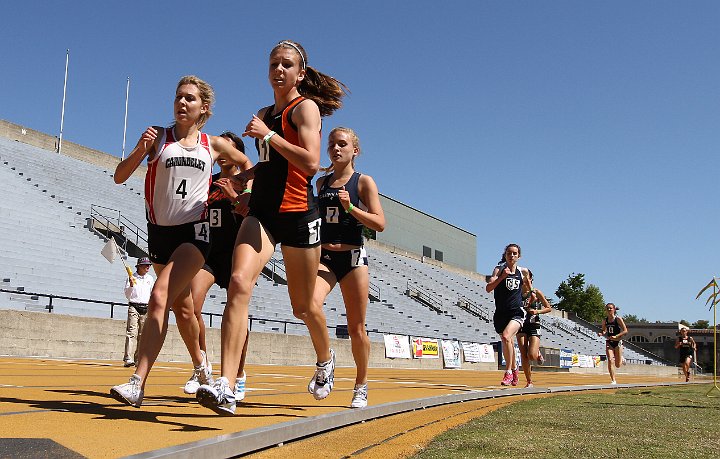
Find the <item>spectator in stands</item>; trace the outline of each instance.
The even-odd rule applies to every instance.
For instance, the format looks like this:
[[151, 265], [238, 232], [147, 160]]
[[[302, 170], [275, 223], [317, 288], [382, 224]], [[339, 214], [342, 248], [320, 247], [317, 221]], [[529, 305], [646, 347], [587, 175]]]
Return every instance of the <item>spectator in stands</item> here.
[[[322, 222], [321, 229], [322, 248], [314, 295], [314, 306], [322, 313], [325, 298], [339, 282], [346, 310], [347, 322], [353, 355], [357, 371], [351, 407], [360, 408], [367, 406], [368, 391], [367, 374], [370, 351], [370, 343], [365, 327], [365, 321], [369, 290], [368, 258], [363, 243], [363, 226], [381, 232], [385, 226], [385, 219], [376, 184], [372, 177], [355, 171], [354, 160], [360, 153], [359, 138], [351, 128], [337, 127], [330, 132], [328, 140], [328, 154], [332, 164], [326, 171], [328, 175], [319, 178], [316, 185]], [[327, 342], [314, 343], [317, 350], [329, 348], [329, 336]], [[315, 379], [309, 388], [312, 393]]]
[[622, 355], [622, 349], [623, 349], [621, 337], [627, 333], [627, 328], [623, 319], [616, 312], [620, 309], [612, 303], [606, 303], [606, 310], [607, 317], [602, 321], [602, 331], [597, 335], [602, 336], [606, 335], [606, 345], [607, 365], [611, 380], [612, 385], [617, 384], [615, 374], [615, 367], [619, 368], [624, 363], [624, 359]]
[[112, 387], [110, 394], [121, 402], [137, 407], [141, 406], [147, 377], [163, 345], [167, 331], [169, 311], [173, 305], [180, 334], [189, 350], [194, 365], [201, 373], [203, 382], [210, 382], [212, 378], [205, 353], [198, 347], [199, 328], [194, 311], [190, 289], [190, 281], [204, 264], [210, 248], [210, 237], [207, 213], [207, 202], [213, 162], [222, 156], [246, 169], [250, 167], [249, 159], [226, 139], [202, 133], [201, 129], [210, 117], [214, 94], [209, 84], [194, 76], [185, 76], [177, 84], [174, 102], [174, 123], [168, 128], [148, 127], [129, 156], [118, 164], [114, 176], [115, 183], [124, 183], [147, 156], [148, 168], [145, 180], [145, 192], [149, 253], [158, 277], [152, 291], [148, 307], [148, 314], [139, 346], [139, 358], [136, 371], [127, 383]]
[[527, 383], [525, 387], [533, 387], [531, 369], [533, 361], [541, 363], [545, 360], [540, 351], [540, 345], [541, 327], [539, 315], [548, 313], [552, 311], [551, 306], [541, 290], [532, 288], [533, 276], [532, 272], [528, 269], [527, 295], [525, 301], [526, 316], [522, 326], [517, 335], [518, 347], [520, 351], [522, 364]]
[[[232, 265], [233, 246], [244, 215], [248, 212], [249, 188], [238, 194], [229, 178], [233, 177], [241, 172], [235, 164], [220, 157], [217, 162], [221, 171], [213, 176], [208, 201], [211, 244], [210, 252], [204, 265], [190, 283], [195, 314], [199, 325], [199, 347], [207, 353], [204, 321], [202, 315], [202, 308], [208, 292], [213, 283], [224, 289], [228, 288]], [[240, 366], [235, 381], [235, 393], [236, 401], [244, 400], [246, 378], [244, 367], [248, 343], [248, 338], [246, 338], [242, 353]], [[184, 393], [195, 394], [200, 386], [201, 373], [194, 369], [193, 374], [184, 387]], [[227, 131], [219, 135], [233, 143], [238, 150], [244, 153], [245, 149], [243, 141], [235, 133]]]
[[[327, 330], [323, 312], [315, 307], [312, 301], [320, 255], [320, 220], [310, 181], [320, 166], [321, 117], [329, 115], [341, 107], [341, 100], [345, 93], [344, 85], [330, 76], [324, 75], [308, 65], [308, 55], [299, 43], [285, 40], [275, 45], [270, 53], [268, 78], [274, 94], [274, 104], [253, 115], [242, 136], [254, 137], [259, 154], [259, 162], [246, 177], [254, 177], [249, 213], [242, 223], [233, 254], [233, 270], [228, 291], [228, 301], [224, 312], [222, 340], [222, 375], [213, 386], [203, 384], [197, 392], [198, 402], [220, 414], [234, 414], [236, 401], [228, 382], [237, 375], [242, 346], [247, 334], [248, 306], [256, 280], [274, 252], [276, 244], [281, 244], [286, 271], [288, 292], [294, 315], [305, 322], [314, 344], [325, 341]], [[330, 348], [317, 349], [314, 396], [319, 399], [326, 398], [332, 388], [334, 375], [334, 353]]]
[[128, 302], [128, 315], [126, 325], [126, 333], [124, 357], [124, 366], [129, 367], [134, 366], [137, 361], [137, 345], [144, 326], [151, 291], [155, 281], [154, 277], [149, 273], [152, 264], [149, 258], [143, 257], [138, 259], [136, 266], [136, 271], [132, 276], [128, 276], [125, 285], [124, 292]]
[[486, 288], [487, 293], [494, 292], [494, 296], [496, 308], [493, 319], [496, 332], [501, 335], [503, 356], [506, 363], [506, 369], [501, 385], [505, 386], [510, 385], [516, 386], [518, 382], [518, 371], [514, 343], [515, 337], [524, 322], [526, 313], [524, 307], [522, 296], [522, 285], [528, 282], [528, 270], [517, 265], [521, 252], [519, 245], [512, 243], [506, 246], [499, 263], [494, 269]]
[[695, 340], [691, 337], [688, 336], [688, 328], [681, 328], [675, 344], [675, 348], [680, 350], [679, 356], [679, 360], [682, 367], [686, 382], [689, 382], [691, 365], [697, 348]]

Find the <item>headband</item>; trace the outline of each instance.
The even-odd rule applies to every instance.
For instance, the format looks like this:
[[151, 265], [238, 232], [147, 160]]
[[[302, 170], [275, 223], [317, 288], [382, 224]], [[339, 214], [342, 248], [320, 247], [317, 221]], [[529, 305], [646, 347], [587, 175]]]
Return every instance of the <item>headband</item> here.
[[304, 70], [307, 67], [303, 53], [301, 51], [298, 46], [291, 42], [287, 41], [280, 41], [276, 46], [286, 45], [291, 47], [295, 50], [297, 51], [301, 58]]

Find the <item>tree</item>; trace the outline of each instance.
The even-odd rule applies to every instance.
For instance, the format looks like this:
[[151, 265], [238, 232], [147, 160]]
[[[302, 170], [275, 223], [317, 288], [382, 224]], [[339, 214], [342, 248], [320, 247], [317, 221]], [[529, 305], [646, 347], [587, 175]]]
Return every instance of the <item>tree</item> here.
[[711, 328], [710, 324], [708, 320], [699, 320], [692, 324], [691, 328], [698, 329], [704, 329]]
[[687, 320], [683, 319], [682, 321], [681, 319], [679, 323], [685, 326], [690, 327], [691, 325]]
[[634, 314], [631, 314], [627, 315], [623, 315], [623, 318], [626, 323], [649, 323], [648, 319], [643, 318], [639, 318], [635, 315]]
[[555, 293], [559, 300], [557, 304], [558, 308], [575, 313], [586, 320], [593, 322], [600, 321], [605, 315], [605, 302], [602, 294], [600, 290], [597, 286], [591, 284], [586, 287], [583, 273], [577, 274], [573, 273], [569, 275], [568, 279], [562, 282]]

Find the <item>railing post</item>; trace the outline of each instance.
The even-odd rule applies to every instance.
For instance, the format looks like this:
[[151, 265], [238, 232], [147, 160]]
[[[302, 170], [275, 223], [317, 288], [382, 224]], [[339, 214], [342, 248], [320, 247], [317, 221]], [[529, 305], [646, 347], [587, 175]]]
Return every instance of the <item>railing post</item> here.
[[48, 309], [49, 313], [52, 313], [53, 311], [53, 297], [51, 296], [49, 296], [49, 302]]

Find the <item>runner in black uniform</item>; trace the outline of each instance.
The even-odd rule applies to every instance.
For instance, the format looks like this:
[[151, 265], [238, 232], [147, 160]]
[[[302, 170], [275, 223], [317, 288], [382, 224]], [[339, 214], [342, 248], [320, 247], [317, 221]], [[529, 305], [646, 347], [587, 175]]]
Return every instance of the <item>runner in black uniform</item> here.
[[[329, 174], [318, 179], [317, 186], [322, 222], [321, 231], [322, 249], [314, 296], [314, 304], [321, 312], [326, 297], [339, 282], [346, 309], [348, 330], [357, 371], [351, 408], [361, 408], [367, 406], [367, 372], [370, 350], [370, 343], [365, 326], [369, 282], [367, 254], [363, 245], [363, 225], [375, 231], [384, 231], [385, 219], [376, 184], [372, 177], [358, 173], [354, 168], [354, 159], [360, 152], [359, 140], [353, 129], [338, 127], [331, 131], [328, 138], [328, 154], [332, 163]], [[313, 391], [314, 379], [308, 390]]]
[[526, 387], [533, 387], [531, 365], [534, 360], [540, 363], [544, 361], [543, 357], [540, 351], [540, 345], [541, 327], [539, 315], [548, 313], [552, 310], [551, 306], [544, 295], [540, 290], [532, 288], [533, 274], [528, 268], [528, 281], [525, 285], [530, 286], [525, 301], [526, 317], [522, 327], [517, 335], [518, 346], [520, 351], [522, 364], [527, 383]]
[[286, 40], [277, 44], [270, 53], [268, 77], [274, 94], [274, 104], [261, 110], [250, 120], [243, 135], [257, 139], [259, 161], [250, 173], [243, 174], [245, 178], [254, 178], [250, 212], [241, 225], [233, 255], [233, 267], [222, 325], [222, 375], [213, 386], [203, 384], [197, 392], [198, 402], [220, 414], [234, 414], [236, 400], [228, 382], [237, 375], [241, 354], [241, 350], [247, 334], [248, 307], [256, 280], [274, 252], [275, 244], [281, 244], [293, 314], [307, 325], [317, 357], [313, 395], [318, 399], [326, 398], [332, 389], [334, 374], [334, 358], [324, 316], [313, 304], [313, 295], [320, 254], [320, 222], [310, 180], [320, 168], [321, 116], [328, 116], [341, 106], [341, 100], [345, 93], [342, 83], [308, 66], [307, 54], [299, 43]]
[[[204, 321], [202, 315], [202, 309], [207, 294], [213, 283], [224, 289], [228, 288], [232, 265], [232, 251], [243, 216], [246, 212], [250, 194], [248, 189], [238, 194], [229, 179], [242, 172], [236, 165], [223, 159], [216, 161], [222, 170], [213, 176], [208, 199], [208, 211], [211, 241], [210, 253], [202, 269], [196, 274], [191, 283], [191, 289], [196, 316], [200, 327], [199, 341], [202, 352], [207, 352]], [[244, 367], [248, 343], [247, 337], [243, 349], [241, 361], [235, 383], [236, 402], [244, 399], [246, 378]], [[199, 376], [195, 370], [183, 389], [186, 394], [195, 394], [200, 385]], [[245, 152], [244, 143], [235, 133], [227, 131], [219, 136], [231, 141], [239, 151]], [[248, 169], [253, 165], [248, 161], [243, 170]]]
[[509, 244], [504, 250], [500, 264], [495, 268], [486, 288], [487, 293], [494, 292], [496, 308], [493, 319], [496, 332], [501, 335], [502, 343], [502, 350], [506, 363], [506, 370], [501, 385], [511, 385], [516, 386], [518, 382], [518, 373], [514, 343], [515, 336], [520, 329], [525, 319], [525, 310], [523, 304], [521, 285], [527, 281], [527, 270], [516, 265], [521, 255], [521, 248], [516, 244]]
[[619, 368], [624, 363], [624, 359], [622, 355], [622, 342], [621, 337], [627, 333], [627, 328], [622, 318], [615, 313], [620, 309], [612, 303], [606, 303], [606, 310], [607, 316], [603, 321], [602, 326], [602, 330], [599, 334], [599, 336], [607, 335], [606, 344], [607, 367], [611, 378], [611, 384], [616, 384], [615, 371], [615, 367]]
[[679, 361], [682, 366], [685, 377], [685, 381], [689, 383], [690, 377], [690, 371], [691, 365], [696, 349], [696, 343], [694, 339], [688, 336], [688, 328], [683, 328], [679, 330], [680, 335], [675, 344], [675, 348], [680, 350]]

